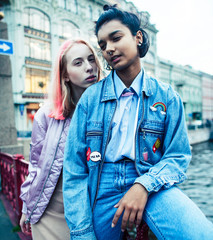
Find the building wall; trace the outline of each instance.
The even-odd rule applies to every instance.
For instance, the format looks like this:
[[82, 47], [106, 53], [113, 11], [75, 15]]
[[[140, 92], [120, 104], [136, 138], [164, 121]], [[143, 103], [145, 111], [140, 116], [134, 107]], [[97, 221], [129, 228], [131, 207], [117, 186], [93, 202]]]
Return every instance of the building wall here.
[[186, 121], [190, 124], [194, 122], [202, 119], [202, 76], [201, 72], [193, 70], [190, 66], [186, 66], [178, 65], [170, 61], [159, 58], [158, 67], [158, 76], [159, 80], [166, 82], [172, 85], [172, 86], [180, 95], [182, 99], [185, 109], [185, 113]]
[[208, 120], [209, 121], [213, 120], [213, 76], [205, 73], [202, 73], [202, 104], [203, 120], [205, 124]]
[[[20, 0], [18, 1], [10, 1], [10, 4], [6, 4], [3, 8], [5, 15], [5, 20], [8, 24], [8, 28], [9, 40], [13, 42], [14, 46], [14, 54], [11, 58], [12, 66], [12, 78], [16, 127], [20, 136], [27, 135], [31, 130], [33, 117], [38, 108], [42, 105], [50, 87], [51, 72], [56, 58], [57, 50], [64, 40], [70, 38], [82, 37], [91, 42], [96, 49], [97, 43], [94, 33], [94, 22], [102, 12], [103, 5], [109, 2], [113, 4], [117, 3], [119, 7], [129, 11], [132, 11], [142, 17], [142, 13], [138, 12], [134, 5], [130, 2], [125, 1], [75, 0]], [[150, 14], [144, 13], [142, 21], [148, 26], [147, 31], [151, 37], [151, 46], [149, 52], [144, 60], [146, 67], [150, 73], [155, 74], [157, 54], [156, 51], [156, 35], [157, 31], [153, 25], [149, 23]]]
[[[57, 50], [64, 40], [70, 38], [83, 37], [91, 42], [94, 47], [98, 50], [98, 55], [101, 56], [94, 33], [94, 22], [102, 12], [103, 5], [107, 3], [113, 4], [117, 3], [121, 9], [134, 12], [138, 15], [149, 36], [150, 42], [150, 48], [147, 54], [141, 61], [144, 68], [148, 74], [172, 85], [180, 94], [185, 106], [186, 118], [189, 123], [194, 119], [199, 119], [202, 114], [205, 119], [213, 119], [213, 100], [209, 93], [212, 88], [213, 76], [193, 70], [190, 66], [186, 66], [178, 65], [167, 60], [158, 58], [157, 51], [157, 30], [154, 24], [150, 23], [150, 14], [147, 12], [139, 12], [132, 2], [128, 2], [125, 0], [112, 0], [108, 1], [96, 0], [21, 0], [17, 1], [7, 0], [1, 8], [4, 12], [5, 16], [4, 20], [8, 25], [8, 30], [9, 40], [13, 42], [14, 46], [14, 54], [11, 58], [12, 70], [12, 79], [14, 103], [16, 127], [20, 136], [26, 136], [31, 133], [33, 116], [37, 110], [44, 102], [49, 89], [53, 66], [56, 58]], [[105, 67], [107, 63], [101, 58]], [[202, 100], [202, 93], [204, 97]]]

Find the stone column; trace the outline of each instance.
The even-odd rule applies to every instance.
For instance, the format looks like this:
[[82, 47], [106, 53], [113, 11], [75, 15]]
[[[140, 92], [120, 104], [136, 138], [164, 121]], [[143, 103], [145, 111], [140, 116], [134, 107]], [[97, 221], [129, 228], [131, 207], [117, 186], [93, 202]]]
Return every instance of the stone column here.
[[[0, 152], [8, 153], [13, 154], [23, 154], [23, 146], [17, 144], [17, 131], [15, 125], [15, 121], [14, 106], [12, 90], [12, 81], [11, 76], [12, 78], [11, 64], [10, 57], [7, 55], [0, 54]], [[0, 22], [0, 39], [3, 39], [8, 40], [7, 24], [3, 22]]]

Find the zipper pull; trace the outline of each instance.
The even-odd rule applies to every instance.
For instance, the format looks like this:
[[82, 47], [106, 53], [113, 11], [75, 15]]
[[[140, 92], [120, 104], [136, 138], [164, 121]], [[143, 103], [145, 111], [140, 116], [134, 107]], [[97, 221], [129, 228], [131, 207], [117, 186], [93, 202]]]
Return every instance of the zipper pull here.
[[146, 138], [145, 130], [143, 129], [142, 128], [143, 136], [144, 141]]

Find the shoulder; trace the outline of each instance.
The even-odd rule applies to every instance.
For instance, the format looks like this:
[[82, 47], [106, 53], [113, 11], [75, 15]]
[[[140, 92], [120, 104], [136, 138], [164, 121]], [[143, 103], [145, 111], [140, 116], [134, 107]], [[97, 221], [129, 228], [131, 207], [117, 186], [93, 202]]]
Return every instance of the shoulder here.
[[100, 99], [102, 92], [103, 87], [107, 79], [108, 78], [105, 78], [87, 88], [82, 95], [79, 102], [80, 104], [84, 104], [88, 103], [92, 101], [96, 101]]
[[175, 91], [171, 85], [162, 81], [155, 79], [157, 78], [150, 77], [149, 78], [151, 89], [154, 95], [160, 95], [166, 97], [168, 102], [172, 100], [174, 98], [180, 98], [179, 94]]
[[48, 116], [48, 115], [50, 112], [50, 104], [46, 104], [42, 106], [36, 113], [34, 119], [35, 124], [37, 123], [39, 125], [43, 126], [43, 128], [46, 128], [48, 126], [50, 119]]

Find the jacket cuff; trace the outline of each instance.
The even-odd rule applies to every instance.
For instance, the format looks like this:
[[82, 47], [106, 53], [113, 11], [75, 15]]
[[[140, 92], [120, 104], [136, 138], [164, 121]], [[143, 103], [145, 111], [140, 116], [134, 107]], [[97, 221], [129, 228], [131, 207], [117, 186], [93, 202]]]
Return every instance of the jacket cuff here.
[[22, 209], [22, 213], [26, 215], [27, 213], [27, 207], [25, 202], [23, 202]]
[[71, 231], [70, 234], [70, 240], [89, 240], [87, 239], [92, 240], [97, 240], [94, 232], [93, 226], [90, 226], [89, 228], [79, 231]]
[[137, 178], [136, 179], [134, 183], [138, 183], [144, 186], [149, 193], [154, 192], [155, 192], [159, 191], [163, 184], [163, 182], [159, 182], [156, 178], [156, 176], [152, 176], [152, 175], [146, 173], [146, 174], [143, 175]]
[[147, 173], [137, 178], [136, 179], [134, 183], [139, 183], [144, 186], [149, 193], [149, 194], [152, 192], [156, 192], [160, 190], [162, 186], [165, 189], [167, 189], [171, 187], [175, 184], [177, 184], [181, 183], [186, 179], [186, 175], [184, 173], [178, 174], [180, 175], [166, 176], [154, 176], [149, 173]]

